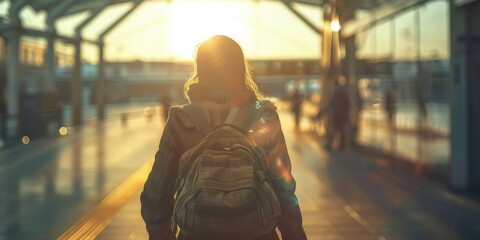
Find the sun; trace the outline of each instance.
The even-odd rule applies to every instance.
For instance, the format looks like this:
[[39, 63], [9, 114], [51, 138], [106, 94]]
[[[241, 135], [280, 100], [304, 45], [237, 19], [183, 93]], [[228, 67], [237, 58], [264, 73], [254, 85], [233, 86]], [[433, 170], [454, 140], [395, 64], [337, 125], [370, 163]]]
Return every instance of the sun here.
[[236, 40], [242, 45], [249, 45], [251, 38], [251, 31], [245, 23], [241, 21], [239, 13], [246, 11], [241, 8], [236, 8], [230, 4], [218, 2], [214, 3], [210, 1], [197, 1], [193, 2], [173, 1], [171, 6], [170, 11], [167, 17], [167, 27], [169, 55], [180, 60], [190, 60], [193, 58], [196, 45], [208, 38], [215, 35], [226, 35]]

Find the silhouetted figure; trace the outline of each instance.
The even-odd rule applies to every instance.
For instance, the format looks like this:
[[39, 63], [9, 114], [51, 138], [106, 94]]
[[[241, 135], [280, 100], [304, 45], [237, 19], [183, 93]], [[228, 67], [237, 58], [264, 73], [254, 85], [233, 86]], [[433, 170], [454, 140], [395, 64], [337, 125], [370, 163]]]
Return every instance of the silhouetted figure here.
[[300, 82], [296, 82], [294, 91], [291, 97], [291, 111], [293, 112], [295, 120], [295, 125], [296, 129], [299, 129], [301, 120], [303, 101], [304, 101], [304, 97], [301, 91], [301, 86]]
[[165, 121], [166, 121], [168, 117], [168, 113], [172, 103], [172, 100], [168, 91], [165, 91], [160, 97], [160, 101], [162, 109], [163, 116], [162, 116]]
[[387, 125], [389, 130], [390, 138], [391, 150], [395, 149], [396, 127], [395, 121], [396, 109], [396, 97], [394, 91], [391, 90], [386, 93], [385, 98], [385, 109], [387, 116]]
[[329, 124], [329, 134], [327, 134], [327, 148], [331, 148], [333, 142], [337, 136], [340, 138], [340, 148], [345, 148], [347, 141], [347, 136], [349, 124], [349, 118], [350, 102], [348, 90], [346, 86], [347, 80], [344, 76], [340, 76], [335, 85], [334, 90], [329, 103], [328, 110], [330, 115]]
[[387, 92], [385, 98], [385, 110], [387, 114], [387, 119], [390, 125], [394, 122], [396, 110], [396, 98], [394, 92], [390, 90], [390, 91]]
[[[291, 173], [291, 165], [275, 104], [263, 98], [256, 84], [250, 76], [241, 48], [236, 42], [226, 36], [214, 36], [199, 45], [196, 55], [194, 73], [184, 86], [186, 99], [191, 103], [181, 106], [171, 107], [151, 172], [145, 184], [141, 197], [142, 207], [141, 211], [150, 239], [175, 239], [176, 226], [180, 228], [178, 240], [208, 239], [251, 239], [262, 240], [279, 239], [274, 228], [279, 228], [283, 240], [305, 240], [306, 236], [302, 226], [302, 217], [295, 193], [295, 181]], [[256, 148], [263, 148], [251, 151], [251, 141], [256, 142]], [[263, 161], [259, 160], [258, 156], [263, 156]], [[252, 164], [257, 164], [254, 169]]]
[[[417, 107], [420, 115], [421, 125], [426, 120], [428, 116], [428, 112], [427, 107], [425, 96], [425, 88], [423, 82], [424, 81], [416, 81], [416, 85], [415, 89], [416, 95]], [[421, 72], [423, 78], [424, 77], [424, 71]]]

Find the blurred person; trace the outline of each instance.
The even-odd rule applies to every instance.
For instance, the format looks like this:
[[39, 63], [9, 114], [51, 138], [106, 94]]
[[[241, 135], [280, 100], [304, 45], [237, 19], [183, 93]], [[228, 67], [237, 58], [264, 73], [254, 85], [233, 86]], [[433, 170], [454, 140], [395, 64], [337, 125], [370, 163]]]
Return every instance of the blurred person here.
[[159, 98], [160, 103], [162, 107], [162, 111], [164, 120], [166, 121], [167, 119], [169, 110], [172, 104], [172, 98], [171, 98], [168, 90], [164, 92], [163, 93]]
[[304, 97], [301, 91], [301, 83], [302, 82], [299, 81], [295, 82], [295, 87], [294, 91], [291, 96], [291, 111], [293, 112], [295, 120], [295, 128], [298, 130], [300, 128], [300, 124], [302, 112], [302, 108], [304, 99]]
[[[296, 184], [291, 172], [291, 164], [275, 105], [263, 97], [251, 76], [241, 48], [235, 41], [225, 36], [214, 36], [201, 43], [197, 48], [194, 71], [191, 78], [185, 83], [184, 94], [189, 103], [185, 105], [172, 107], [155, 157], [155, 162], [146, 182], [141, 197], [142, 206], [141, 211], [150, 239], [175, 239], [177, 224], [179, 228], [178, 240], [210, 239], [279, 240], [275, 228], [280, 231], [283, 240], [305, 240], [306, 236], [302, 226], [302, 217], [295, 192]], [[226, 135], [235, 129], [238, 137], [248, 137], [257, 147], [251, 154], [264, 156], [262, 165], [269, 168], [269, 174], [265, 175], [261, 172], [250, 172], [248, 167], [232, 160], [241, 152], [235, 145], [225, 146], [232, 139], [225, 137], [216, 139], [217, 133]], [[260, 184], [271, 191], [274, 197], [271, 202], [277, 202], [278, 214], [271, 218], [264, 217], [271, 212], [270, 203], [262, 202], [253, 193], [246, 189], [255, 189]], [[212, 152], [232, 151], [224, 157], [219, 157], [204, 159], [197, 155], [202, 142], [215, 141]], [[218, 179], [228, 178], [243, 172], [249, 174], [249, 179], [217, 184], [216, 179], [197, 181], [213, 174]], [[206, 184], [216, 182], [215, 189], [198, 189], [195, 194], [185, 195], [183, 192], [200, 184]], [[206, 202], [225, 201], [228, 206], [212, 208], [205, 207]], [[184, 172], [201, 165], [203, 169], [197, 167], [199, 173], [195, 179], [188, 173], [185, 177]], [[241, 215], [244, 222], [237, 225], [227, 225], [236, 219]], [[223, 187], [228, 187], [233, 192], [238, 192], [238, 196], [222, 192]], [[235, 207], [238, 201], [250, 200], [254, 203]], [[210, 235], [222, 231], [232, 235], [220, 237]], [[237, 191], [240, 185], [250, 183], [250, 187]], [[188, 159], [192, 159], [197, 165], [189, 165]], [[233, 172], [227, 174], [223, 170], [228, 168]], [[254, 228], [250, 230], [240, 230], [249, 228], [247, 224]], [[248, 180], [255, 175], [257, 180]], [[217, 224], [207, 224], [214, 220]], [[196, 206], [188, 210], [192, 205]]]
[[[428, 116], [428, 111], [425, 96], [425, 90], [424, 81], [416, 81], [415, 91], [416, 93], [416, 99], [418, 111], [420, 115], [421, 124], [423, 124], [426, 120]], [[425, 74], [425, 70], [424, 72], [423, 68], [420, 74], [422, 75], [421, 78], [426, 78]]]
[[388, 90], [385, 96], [385, 106], [384, 106], [387, 116], [387, 124], [389, 131], [390, 135], [390, 139], [391, 149], [395, 149], [395, 138], [396, 128], [395, 124], [396, 106], [396, 98], [395, 94], [393, 90]]
[[327, 149], [331, 148], [334, 140], [338, 137], [340, 138], [340, 143], [339, 148], [345, 148], [347, 143], [347, 137], [349, 126], [349, 118], [350, 102], [348, 89], [346, 88], [347, 80], [344, 76], [340, 76], [336, 82], [333, 91], [333, 93], [329, 102], [328, 110], [329, 118], [327, 138]]

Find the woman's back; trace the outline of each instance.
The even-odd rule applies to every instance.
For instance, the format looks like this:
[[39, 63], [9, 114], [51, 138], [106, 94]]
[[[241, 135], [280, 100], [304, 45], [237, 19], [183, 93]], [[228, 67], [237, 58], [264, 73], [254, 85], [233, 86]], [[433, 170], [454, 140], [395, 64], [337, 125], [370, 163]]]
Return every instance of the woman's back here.
[[[272, 102], [264, 101], [246, 66], [241, 49], [233, 40], [224, 36], [216, 36], [201, 44], [198, 48], [195, 71], [185, 85], [185, 96], [190, 103], [183, 106], [172, 107], [155, 157], [155, 163], [148, 178], [141, 196], [142, 206], [142, 215], [146, 223], [147, 230], [151, 239], [174, 239], [176, 224], [174, 206], [174, 196], [179, 184], [179, 164], [183, 154], [190, 149], [198, 145], [204, 138], [211, 128], [231, 117], [232, 123], [250, 132], [249, 136], [265, 151], [267, 164], [270, 168], [270, 173], [269, 181], [280, 205], [281, 213], [275, 226], [281, 231], [283, 240], [302, 240], [306, 238], [302, 225], [302, 218], [295, 193], [295, 181], [291, 173], [291, 165], [279, 119], [275, 106]], [[257, 239], [262, 240], [278, 239], [275, 230], [265, 225], [269, 233]], [[194, 236], [187, 238], [180, 227], [180, 239], [200, 239]]]

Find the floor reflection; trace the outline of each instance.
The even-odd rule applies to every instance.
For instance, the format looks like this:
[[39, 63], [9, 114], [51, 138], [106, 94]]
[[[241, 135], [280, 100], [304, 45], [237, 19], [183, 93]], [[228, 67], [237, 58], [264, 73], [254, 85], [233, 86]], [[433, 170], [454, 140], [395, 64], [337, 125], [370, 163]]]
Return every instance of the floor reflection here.
[[92, 123], [77, 129], [69, 129], [68, 135], [50, 139], [33, 140], [27, 145], [23, 145], [0, 151], [0, 239], [56, 239], [60, 234], [71, 226], [86, 212], [101, 200], [143, 163], [152, 159], [160, 137], [162, 124], [157, 121], [147, 121], [143, 118], [129, 119], [129, 125], [122, 125], [120, 119], [116, 121], [107, 121], [103, 124]]
[[[83, 144], [81, 140], [74, 144], [73, 143], [72, 160], [72, 167], [73, 195], [82, 198], [83, 193], [82, 174], [82, 170]], [[81, 138], [81, 133], [79, 133], [80, 135], [79, 137]]]
[[97, 166], [96, 183], [97, 191], [101, 194], [103, 194], [105, 189], [105, 181], [106, 177], [105, 170], [105, 160], [106, 156], [105, 147], [105, 132], [103, 126], [99, 126], [98, 130], [97, 141]]

